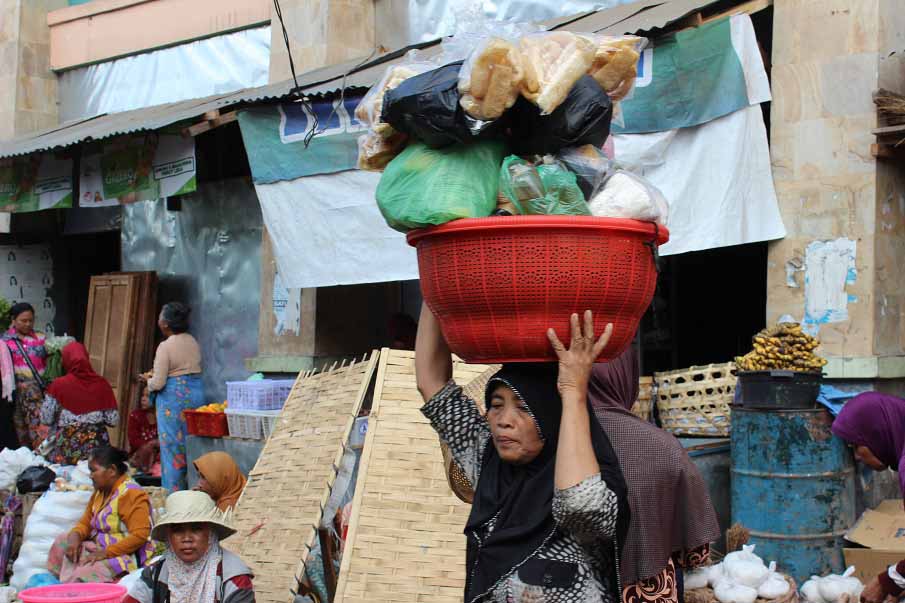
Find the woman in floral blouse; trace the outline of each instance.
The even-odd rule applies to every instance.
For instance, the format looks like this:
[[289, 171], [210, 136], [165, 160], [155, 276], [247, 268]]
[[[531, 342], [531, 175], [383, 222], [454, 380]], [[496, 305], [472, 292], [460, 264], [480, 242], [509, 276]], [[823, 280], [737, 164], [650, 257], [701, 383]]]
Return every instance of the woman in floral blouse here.
[[422, 310], [416, 346], [416, 372], [419, 389], [427, 404], [421, 409], [450, 451], [476, 493], [465, 531], [467, 537], [465, 602], [470, 603], [576, 603], [617, 601], [619, 591], [618, 559], [629, 517], [625, 483], [612, 447], [588, 408], [587, 387], [594, 360], [608, 343], [612, 326], [595, 342], [591, 312], [586, 312], [582, 326], [577, 315], [572, 315], [572, 339], [568, 350], [551, 331], [547, 332], [560, 364], [508, 364], [490, 379], [485, 391], [486, 416], [481, 415], [476, 405], [452, 379], [452, 359], [435, 317], [425, 306]]
[[45, 335], [34, 330], [35, 320], [35, 310], [30, 304], [22, 302], [14, 305], [10, 310], [11, 327], [2, 337], [11, 354], [15, 373], [15, 395], [14, 423], [19, 444], [36, 450], [46, 436], [46, 428], [42, 423], [40, 417], [44, 385], [43, 376], [47, 354], [45, 347]]
[[118, 410], [113, 390], [107, 381], [93, 370], [86, 348], [81, 343], [73, 342], [62, 349], [62, 363], [66, 375], [53, 381], [47, 390], [41, 413], [42, 422], [49, 427], [47, 459], [54, 463], [66, 465], [73, 465], [88, 459], [93, 451], [110, 445], [107, 428], [118, 424]]

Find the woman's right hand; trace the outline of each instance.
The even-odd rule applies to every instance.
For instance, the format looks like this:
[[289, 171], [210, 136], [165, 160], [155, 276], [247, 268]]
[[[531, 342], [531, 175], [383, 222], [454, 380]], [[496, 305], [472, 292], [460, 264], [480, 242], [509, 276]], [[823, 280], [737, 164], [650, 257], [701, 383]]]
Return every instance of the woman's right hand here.
[[82, 542], [81, 536], [75, 532], [70, 532], [66, 541], [67, 545], [66, 556], [72, 563], [77, 563]]

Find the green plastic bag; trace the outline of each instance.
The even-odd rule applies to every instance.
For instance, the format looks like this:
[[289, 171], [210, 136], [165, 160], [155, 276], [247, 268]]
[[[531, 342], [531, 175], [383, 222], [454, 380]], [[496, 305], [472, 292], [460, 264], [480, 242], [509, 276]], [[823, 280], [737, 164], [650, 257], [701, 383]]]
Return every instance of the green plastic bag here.
[[439, 149], [432, 149], [421, 143], [412, 143], [386, 166], [376, 192], [378, 206], [388, 225], [393, 229], [404, 232], [423, 227], [443, 224], [456, 219], [489, 216], [497, 206], [498, 170], [504, 155], [504, 144], [498, 141], [484, 141], [466, 145], [453, 145]]
[[591, 215], [584, 195], [578, 185], [575, 174], [558, 161], [546, 162], [537, 166], [516, 156], [509, 156], [503, 162], [500, 172], [500, 190], [521, 214], [536, 215]]

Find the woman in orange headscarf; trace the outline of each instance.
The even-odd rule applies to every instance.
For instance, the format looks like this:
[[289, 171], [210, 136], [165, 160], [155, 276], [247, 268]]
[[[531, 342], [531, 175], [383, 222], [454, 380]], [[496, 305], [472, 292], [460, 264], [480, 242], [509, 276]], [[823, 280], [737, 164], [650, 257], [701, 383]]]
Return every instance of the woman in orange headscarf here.
[[193, 463], [199, 474], [200, 479], [195, 489], [206, 493], [213, 499], [221, 511], [226, 511], [235, 506], [246, 484], [246, 479], [233, 459], [225, 452], [216, 451], [201, 456]]

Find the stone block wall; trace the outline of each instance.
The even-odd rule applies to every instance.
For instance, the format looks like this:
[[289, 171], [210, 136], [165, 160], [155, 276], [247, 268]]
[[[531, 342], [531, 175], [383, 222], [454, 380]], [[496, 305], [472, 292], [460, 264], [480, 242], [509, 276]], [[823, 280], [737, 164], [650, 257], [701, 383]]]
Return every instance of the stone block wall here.
[[[867, 359], [905, 354], [905, 294], [902, 277], [905, 260], [905, 177], [901, 168], [879, 162], [870, 154], [877, 114], [870, 95], [879, 87], [903, 89], [905, 71], [900, 57], [887, 60], [891, 53], [904, 51], [905, 19], [895, 0], [775, 0], [772, 81], [774, 100], [771, 115], [771, 150], [775, 184], [788, 234], [786, 238], [771, 245], [768, 266], [768, 323], [788, 314], [801, 321], [824, 342], [823, 354], [840, 359]], [[877, 377], [869, 371], [858, 377]]]
[[49, 31], [46, 20], [48, 11], [67, 6], [67, 0], [0, 0], [0, 139], [13, 137], [56, 125], [58, 121], [56, 75], [50, 70], [49, 59], [50, 54]]

